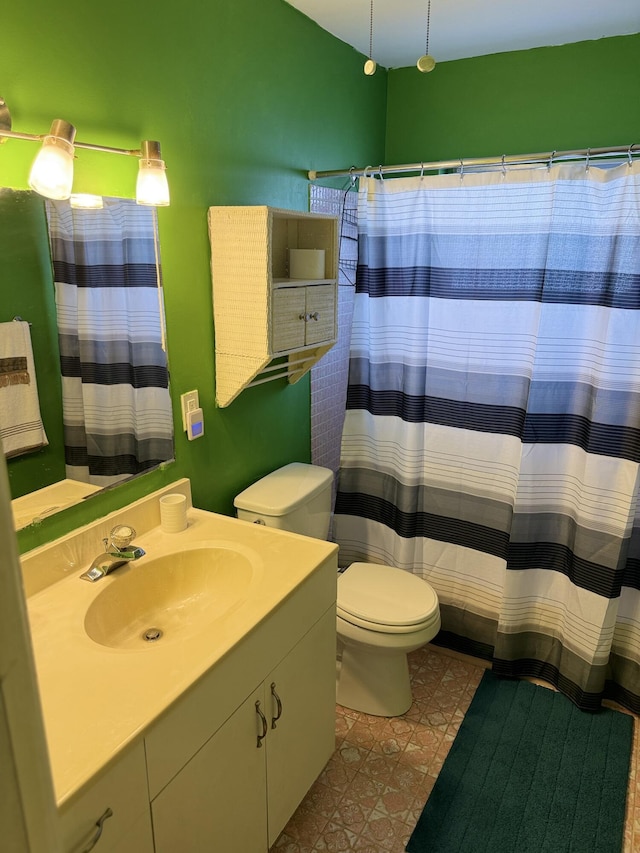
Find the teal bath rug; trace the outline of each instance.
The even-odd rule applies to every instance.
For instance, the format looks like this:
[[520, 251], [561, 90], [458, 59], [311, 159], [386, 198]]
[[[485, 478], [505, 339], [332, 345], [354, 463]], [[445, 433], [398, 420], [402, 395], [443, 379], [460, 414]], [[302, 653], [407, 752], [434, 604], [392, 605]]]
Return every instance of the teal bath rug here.
[[605, 708], [595, 713], [582, 712], [560, 693], [523, 681], [499, 678], [487, 670], [479, 686], [406, 849], [410, 853], [556, 853], [618, 853], [622, 850], [626, 795], [632, 746], [633, 716]]

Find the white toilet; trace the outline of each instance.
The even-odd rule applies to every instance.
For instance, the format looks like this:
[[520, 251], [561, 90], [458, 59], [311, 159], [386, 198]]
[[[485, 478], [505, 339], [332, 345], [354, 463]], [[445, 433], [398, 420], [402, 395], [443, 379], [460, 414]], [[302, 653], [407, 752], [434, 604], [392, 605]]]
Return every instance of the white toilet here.
[[[408, 710], [412, 703], [407, 654], [430, 641], [440, 630], [440, 613], [437, 594], [426, 581], [401, 569], [370, 563], [356, 562], [338, 575], [337, 594], [337, 634], [338, 638], [337, 703], [372, 715], [397, 716]], [[330, 469], [301, 463], [292, 463], [269, 474], [240, 493], [234, 500], [238, 518], [326, 540], [329, 530], [333, 473]]]

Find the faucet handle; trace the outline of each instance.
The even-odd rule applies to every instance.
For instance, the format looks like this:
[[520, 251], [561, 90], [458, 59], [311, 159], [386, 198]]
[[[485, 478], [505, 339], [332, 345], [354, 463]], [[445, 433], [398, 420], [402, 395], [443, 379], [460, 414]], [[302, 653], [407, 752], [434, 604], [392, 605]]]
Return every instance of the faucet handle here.
[[126, 549], [135, 537], [137, 532], [130, 525], [117, 525], [110, 531], [110, 540], [117, 550], [121, 550]]

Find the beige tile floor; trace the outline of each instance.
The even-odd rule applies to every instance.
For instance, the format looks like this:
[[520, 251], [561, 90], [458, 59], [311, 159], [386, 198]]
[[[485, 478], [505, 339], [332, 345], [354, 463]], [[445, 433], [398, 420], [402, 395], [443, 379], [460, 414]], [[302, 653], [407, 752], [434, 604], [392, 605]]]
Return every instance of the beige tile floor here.
[[[426, 646], [409, 656], [414, 702], [407, 714], [396, 718], [379, 718], [337, 706], [335, 753], [273, 847], [271, 853], [302, 853], [356, 851], [360, 853], [402, 853], [445, 759], [485, 668], [485, 663], [431, 646]], [[636, 768], [640, 746], [636, 728], [627, 803], [624, 853], [640, 853], [640, 792], [636, 787]]]

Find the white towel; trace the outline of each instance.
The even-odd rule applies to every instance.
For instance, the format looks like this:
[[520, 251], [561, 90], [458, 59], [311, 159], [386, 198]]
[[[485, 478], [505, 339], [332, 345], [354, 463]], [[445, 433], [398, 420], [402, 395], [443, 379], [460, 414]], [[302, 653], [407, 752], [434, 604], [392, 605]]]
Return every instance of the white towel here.
[[0, 322], [0, 437], [5, 457], [11, 457], [49, 445], [41, 417], [29, 324], [22, 321]]

